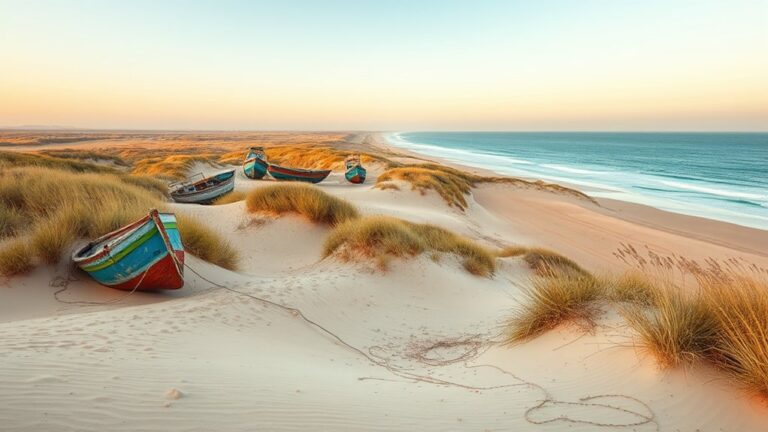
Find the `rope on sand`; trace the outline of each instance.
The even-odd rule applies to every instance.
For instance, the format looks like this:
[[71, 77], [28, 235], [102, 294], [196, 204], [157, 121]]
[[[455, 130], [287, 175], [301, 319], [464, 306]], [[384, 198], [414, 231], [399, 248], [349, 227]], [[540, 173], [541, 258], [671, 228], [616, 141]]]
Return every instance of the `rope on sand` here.
[[[282, 304], [217, 283], [203, 276], [185, 263], [184, 266], [200, 278], [214, 286], [282, 310], [312, 326], [343, 346], [359, 355], [375, 365], [385, 369], [394, 375], [407, 380], [446, 386], [462, 388], [473, 391], [490, 390], [517, 387], [526, 387], [540, 391], [544, 396], [537, 404], [525, 411], [524, 418], [529, 423], [539, 425], [561, 421], [569, 423], [614, 428], [634, 427], [652, 423], [658, 432], [659, 426], [651, 407], [635, 397], [617, 394], [603, 394], [584, 397], [575, 402], [557, 400], [541, 385], [524, 379], [495, 365], [469, 365], [468, 362], [471, 357], [480, 355], [498, 343], [493, 343], [474, 341], [469, 354], [462, 355], [459, 360], [450, 360], [446, 364], [462, 361], [465, 368], [491, 368], [511, 377], [519, 382], [512, 384], [504, 384], [489, 386], [475, 386], [454, 382], [431, 376], [418, 374], [392, 365], [389, 360], [373, 352], [379, 347], [373, 346], [366, 352], [352, 345], [324, 326], [306, 316], [300, 309]], [[563, 415], [544, 420], [538, 420], [531, 417], [534, 412], [544, 409], [549, 406], [573, 406], [605, 408], [631, 415], [638, 420], [632, 422], [616, 423], [599, 422], [574, 418]], [[598, 401], [612, 398], [633, 401], [645, 408], [646, 414], [615, 405]], [[425, 352], [436, 348], [457, 346], [458, 342], [437, 342], [415, 357], [425, 360], [427, 365], [438, 365], [437, 361], [425, 358]]]

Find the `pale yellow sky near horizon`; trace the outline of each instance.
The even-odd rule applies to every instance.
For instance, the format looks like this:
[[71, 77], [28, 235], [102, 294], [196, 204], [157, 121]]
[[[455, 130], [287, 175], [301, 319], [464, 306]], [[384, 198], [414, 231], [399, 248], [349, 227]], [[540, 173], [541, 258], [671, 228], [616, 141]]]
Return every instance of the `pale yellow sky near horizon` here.
[[550, 2], [551, 9], [526, 2], [480, 2], [471, 9], [461, 2], [424, 2], [410, 9], [399, 3], [386, 10], [354, 3], [330, 2], [324, 7], [292, 1], [293, 8], [268, 2], [191, 3], [195, 8], [168, 3], [71, 3], [0, 0], [0, 47], [5, 60], [0, 72], [0, 127], [36, 124], [91, 128], [190, 129], [539, 130], [768, 130], [768, 5], [765, 1], [649, 3], [623, 2]]

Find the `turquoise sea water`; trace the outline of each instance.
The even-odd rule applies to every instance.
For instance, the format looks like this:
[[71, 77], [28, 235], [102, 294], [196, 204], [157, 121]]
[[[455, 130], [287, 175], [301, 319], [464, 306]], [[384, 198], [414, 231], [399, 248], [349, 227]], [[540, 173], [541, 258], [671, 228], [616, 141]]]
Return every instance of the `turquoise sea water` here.
[[622, 133], [468, 132], [415, 132], [390, 134], [387, 138], [394, 145], [427, 155], [438, 157], [466, 165], [489, 169], [499, 173], [574, 184], [592, 196], [617, 199], [644, 204], [668, 211], [720, 220], [768, 230], [768, 133]]

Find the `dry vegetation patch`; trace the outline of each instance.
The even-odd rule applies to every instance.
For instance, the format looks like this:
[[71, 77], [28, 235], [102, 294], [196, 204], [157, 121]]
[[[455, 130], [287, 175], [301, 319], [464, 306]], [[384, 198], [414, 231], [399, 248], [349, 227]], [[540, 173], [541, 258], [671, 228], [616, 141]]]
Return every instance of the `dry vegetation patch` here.
[[326, 240], [324, 247], [324, 256], [336, 254], [344, 259], [353, 260], [361, 258], [376, 259], [383, 271], [391, 258], [414, 256], [423, 253], [446, 253], [455, 255], [461, 259], [466, 270], [473, 274], [481, 276], [491, 276], [495, 270], [495, 255], [488, 249], [468, 239], [436, 226], [425, 224], [416, 224], [392, 217], [382, 216], [371, 216], [350, 220], [336, 227]]
[[215, 205], [222, 205], [229, 204], [237, 202], [242, 201], [246, 198], [246, 193], [241, 191], [233, 191], [226, 194], [215, 200], [212, 204]]
[[497, 253], [499, 257], [521, 257], [536, 274], [535, 275], [548, 277], [557, 274], [571, 273], [577, 275], [588, 275], [588, 272], [572, 260], [556, 252], [543, 248], [535, 248], [520, 246], [512, 246], [503, 249]]
[[595, 302], [604, 298], [605, 288], [601, 281], [589, 275], [569, 272], [553, 272], [549, 275], [535, 277], [532, 281], [532, 287], [523, 291], [524, 302], [513, 314], [508, 324], [507, 341], [512, 344], [537, 336], [546, 331], [568, 322], [580, 324], [590, 329], [594, 324], [594, 318], [598, 311]]
[[466, 195], [470, 193], [472, 188], [483, 183], [492, 183], [507, 184], [572, 195], [595, 203], [595, 200], [579, 191], [561, 186], [540, 181], [530, 181], [509, 177], [481, 176], [443, 165], [431, 163], [400, 165], [393, 165], [377, 178], [376, 188], [387, 188], [391, 181], [398, 180], [410, 183], [413, 190], [420, 191], [423, 195], [428, 190], [433, 190], [438, 193], [449, 206], [453, 206], [463, 210], [467, 207]]
[[[567, 264], [560, 266], [551, 263], [567, 263], [571, 260], [552, 259], [550, 254], [535, 253], [532, 262], [540, 262], [546, 257], [548, 263], [544, 274], [537, 273], [531, 288], [524, 292], [525, 302], [510, 318], [507, 336], [508, 342], [518, 342], [537, 335], [564, 322], [575, 321], [590, 324], [598, 302], [614, 302], [637, 337], [637, 346], [651, 354], [661, 368], [667, 368], [699, 362], [705, 362], [725, 372], [736, 382], [768, 399], [768, 270], [733, 259], [722, 262], [708, 259], [704, 264], [678, 256], [662, 256], [649, 251], [646, 257], [630, 245], [624, 245], [615, 255], [628, 264], [636, 264], [635, 269], [616, 278], [596, 278]], [[533, 249], [523, 248], [508, 248], [501, 252], [502, 256], [525, 256]]]
[[[57, 169], [37, 163], [41, 156], [36, 156], [31, 166], [15, 166], [0, 170], [0, 250], [0, 274], [7, 276], [30, 271], [36, 260], [51, 264], [59, 262], [75, 240], [96, 238], [125, 225], [145, 215], [150, 208], [163, 206], [164, 185], [153, 179], [109, 172], [105, 173], [83, 170]], [[180, 222], [179, 227], [186, 235], [183, 239], [184, 245], [191, 253], [204, 255], [204, 259], [227, 266], [234, 260], [225, 242], [199, 224], [187, 226]]]
[[232, 270], [236, 270], [239, 260], [239, 253], [229, 242], [225, 240], [217, 233], [205, 224], [194, 218], [181, 214], [177, 214], [177, 219], [179, 231], [186, 251], [204, 260], [223, 268]]
[[269, 161], [276, 164], [301, 168], [314, 169], [328, 169], [337, 170], [344, 169], [344, 161], [347, 156], [354, 155], [361, 155], [361, 163], [366, 164], [374, 163], [388, 165], [394, 164], [393, 162], [382, 156], [366, 153], [339, 149], [327, 146], [307, 145], [291, 145], [289, 146], [283, 146], [267, 147], [265, 151]]
[[258, 212], [275, 215], [280, 215], [288, 213], [301, 215], [314, 222], [323, 223], [334, 225], [359, 217], [357, 209], [351, 204], [344, 200], [328, 194], [315, 186], [298, 183], [283, 183], [257, 188], [247, 194], [246, 199], [247, 209], [251, 212]]

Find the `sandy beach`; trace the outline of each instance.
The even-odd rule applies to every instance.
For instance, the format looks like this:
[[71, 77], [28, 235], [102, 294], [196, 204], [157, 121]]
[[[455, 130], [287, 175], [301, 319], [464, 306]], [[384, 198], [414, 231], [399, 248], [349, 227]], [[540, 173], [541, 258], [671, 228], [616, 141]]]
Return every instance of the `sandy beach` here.
[[[31, 273], [0, 279], [0, 427], [3, 431], [320, 430], [525, 431], [596, 430], [671, 431], [754, 431], [768, 429], [768, 405], [706, 366], [663, 370], [635, 344], [635, 336], [614, 307], [608, 305], [591, 332], [566, 324], [522, 344], [504, 345], [504, 326], [535, 274], [519, 257], [499, 258], [496, 271], [490, 278], [471, 275], [452, 254], [433, 260], [425, 254], [392, 261], [384, 272], [369, 262], [347, 262], [334, 256], [323, 258], [323, 244], [332, 228], [295, 215], [262, 215], [249, 213], [243, 200], [229, 204], [208, 206], [168, 203], [170, 209], [207, 223], [240, 253], [239, 269], [232, 272], [189, 255], [184, 289], [168, 292], [126, 294], [100, 285], [65, 261], [36, 267]], [[364, 185], [350, 184], [338, 169], [316, 187], [355, 206], [362, 215], [384, 215], [439, 226], [494, 249], [514, 245], [550, 248], [596, 274], [625, 271], [631, 266], [615, 254], [624, 247], [699, 261], [734, 259], [768, 268], [768, 232], [613, 200], [592, 201], [573, 195], [508, 184], [482, 184], [470, 190], [465, 211], [448, 205], [435, 191], [418, 192], [402, 181], [398, 190], [373, 187], [387, 166], [373, 162]], [[341, 133], [323, 138], [331, 148], [380, 154], [397, 163], [444, 162], [390, 147], [379, 133]], [[117, 139], [0, 148], [16, 152], [48, 150], [109, 151], [161, 144], [154, 136], [145, 142]], [[244, 193], [276, 183], [247, 179], [238, 166], [235, 190]], [[220, 171], [225, 166], [198, 161], [187, 173]], [[245, 144], [222, 133], [215, 141], [238, 152]], [[305, 139], [288, 134], [267, 138], [287, 143]], [[456, 167], [473, 173], [490, 174], [466, 167]]]

